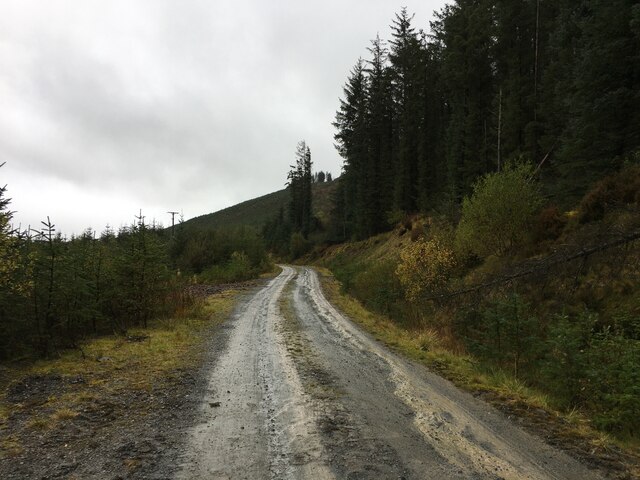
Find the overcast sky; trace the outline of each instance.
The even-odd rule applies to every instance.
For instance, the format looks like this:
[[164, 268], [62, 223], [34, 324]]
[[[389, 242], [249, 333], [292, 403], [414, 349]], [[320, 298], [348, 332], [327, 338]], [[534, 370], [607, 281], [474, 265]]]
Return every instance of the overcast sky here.
[[446, 1], [330, 0], [315, 1], [287, 0], [0, 0], [0, 164], [0, 184], [8, 184], [15, 224], [36, 225], [49, 215], [60, 231], [69, 234], [91, 227], [101, 232], [107, 223], [115, 228], [130, 223], [140, 207], [147, 218], [170, 224], [169, 210], [183, 210], [185, 219], [211, 212], [282, 188], [298, 141], [304, 138], [310, 147], [315, 168], [338, 174], [342, 163], [333, 146], [333, 120], [347, 75], [359, 56], [366, 57], [370, 40], [378, 33], [387, 40], [391, 20], [404, 4], [415, 15], [414, 26], [427, 30], [434, 10], [440, 10]]

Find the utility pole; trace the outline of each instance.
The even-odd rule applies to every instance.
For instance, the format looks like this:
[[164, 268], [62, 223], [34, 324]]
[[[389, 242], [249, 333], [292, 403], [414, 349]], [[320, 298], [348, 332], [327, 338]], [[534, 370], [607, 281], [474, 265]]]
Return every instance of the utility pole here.
[[166, 212], [172, 216], [172, 237], [174, 237], [175, 223], [175, 215], [179, 214], [181, 212], [174, 211], [173, 211]]

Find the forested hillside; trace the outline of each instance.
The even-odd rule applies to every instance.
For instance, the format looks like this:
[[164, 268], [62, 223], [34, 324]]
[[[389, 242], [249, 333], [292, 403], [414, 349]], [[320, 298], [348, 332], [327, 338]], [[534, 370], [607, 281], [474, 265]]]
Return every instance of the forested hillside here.
[[640, 5], [633, 1], [456, 0], [439, 12], [429, 29], [423, 31], [406, 9], [394, 16], [391, 39], [375, 38], [349, 74], [335, 120], [337, 148], [344, 160], [326, 243], [337, 244], [305, 258], [329, 266], [347, 292], [392, 323], [389, 329], [369, 321], [373, 331], [470, 388], [497, 393], [498, 398], [585, 416], [587, 423], [637, 447], [640, 412], [640, 319], [640, 165]]
[[389, 228], [403, 212], [427, 211], [458, 205], [480, 175], [501, 170], [509, 162], [531, 162], [548, 200], [566, 207], [579, 198], [594, 181], [615, 170], [632, 157], [640, 144], [640, 8], [634, 0], [597, 1], [491, 0], [471, 1], [459, 0], [445, 7], [427, 30], [421, 30], [406, 9], [397, 14], [392, 25], [392, 36], [388, 41], [378, 38], [372, 41], [365, 59], [358, 59], [349, 77], [335, 123], [339, 150], [344, 159], [344, 174], [337, 200], [334, 233], [335, 239], [362, 238]]
[[[269, 220], [276, 216], [281, 208], [288, 209], [290, 200], [290, 192], [284, 189], [237, 204], [219, 211], [195, 217], [184, 222], [185, 227], [200, 229], [216, 229], [243, 226], [247, 227], [260, 228]], [[331, 210], [333, 189], [337, 186], [335, 182], [322, 181], [313, 183], [312, 187], [314, 199], [313, 205], [313, 214], [326, 221]]]

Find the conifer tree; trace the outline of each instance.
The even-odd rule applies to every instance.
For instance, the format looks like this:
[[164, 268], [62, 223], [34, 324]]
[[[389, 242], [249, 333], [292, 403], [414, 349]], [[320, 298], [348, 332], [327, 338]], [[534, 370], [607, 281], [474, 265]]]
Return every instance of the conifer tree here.
[[413, 18], [404, 7], [393, 21], [389, 55], [391, 78], [391, 95], [393, 102], [394, 125], [393, 134], [393, 150], [395, 173], [394, 198], [394, 205], [395, 209], [407, 212], [415, 211], [417, 207], [418, 149], [419, 133], [418, 129], [421, 122], [422, 113], [420, 109], [422, 105], [421, 96], [422, 91], [420, 83], [422, 79], [421, 70], [421, 44], [411, 23]]
[[366, 121], [368, 152], [365, 189], [365, 202], [364, 220], [358, 232], [363, 236], [372, 235], [385, 229], [387, 225], [384, 213], [390, 209], [393, 201], [394, 178], [389, 174], [393, 169], [393, 106], [391, 94], [391, 72], [387, 64], [388, 52], [379, 36], [372, 41], [369, 51], [371, 55], [366, 72], [368, 76]]
[[334, 214], [337, 218], [336, 221], [345, 236], [349, 236], [355, 233], [356, 219], [359, 213], [358, 208], [363, 202], [363, 192], [361, 180], [367, 165], [366, 161], [367, 145], [366, 123], [367, 109], [367, 81], [363, 62], [360, 58], [352, 70], [343, 91], [345, 96], [340, 101], [340, 106], [333, 124], [338, 131], [335, 135], [336, 147], [339, 153], [344, 159], [343, 172], [337, 194], [339, 198], [336, 202]]
[[494, 9], [496, 42], [493, 46], [492, 56], [496, 63], [497, 96], [494, 105], [494, 111], [501, 110], [501, 157], [510, 158], [522, 155], [532, 162], [538, 157], [538, 134], [536, 125], [537, 79], [541, 65], [537, 60], [536, 55], [540, 56], [539, 48], [540, 38], [546, 38], [537, 31], [538, 2], [529, 0], [496, 0]]
[[448, 6], [438, 15], [439, 22], [434, 24], [434, 36], [443, 46], [441, 69], [442, 81], [446, 89], [445, 93], [448, 112], [448, 119], [444, 138], [447, 144], [446, 156], [448, 175], [448, 189], [453, 200], [460, 201], [463, 195], [469, 191], [474, 180], [480, 175], [492, 169], [493, 163], [491, 156], [490, 141], [491, 101], [494, 91], [490, 52], [492, 44], [492, 28], [491, 9], [488, 1], [458, 0], [454, 5]]
[[307, 239], [311, 229], [312, 209], [312, 170], [311, 151], [304, 140], [299, 142], [296, 151], [296, 160], [295, 165], [292, 165], [288, 175], [288, 188], [290, 192], [290, 199], [289, 214], [291, 223], [294, 231], [299, 232]]
[[480, 176], [499, 169], [511, 160], [523, 158], [535, 164], [545, 192], [556, 191], [559, 201], [580, 196], [591, 182], [635, 155], [640, 145], [640, 9], [633, 0], [586, 0], [578, 3], [568, 0], [456, 0], [437, 13], [429, 34], [414, 29], [412, 16], [404, 8], [394, 17], [388, 52], [383, 41], [376, 37], [369, 49], [371, 57], [366, 63], [360, 59], [349, 75], [336, 118], [336, 145], [345, 162], [336, 197], [333, 225], [334, 238], [362, 238], [388, 228], [387, 214], [397, 222], [398, 214], [430, 210], [443, 204], [458, 205]]
[[441, 51], [437, 44], [429, 42], [427, 36], [423, 35], [422, 42], [422, 60], [419, 73], [421, 77], [420, 82], [422, 106], [418, 145], [418, 177], [417, 182], [419, 210], [427, 211], [438, 202], [441, 194], [445, 188], [447, 175], [445, 170], [443, 134], [446, 120], [445, 111], [445, 101], [440, 71]]
[[572, 192], [574, 197], [580, 195], [590, 183], [621, 165], [626, 155], [638, 148], [640, 142], [640, 38], [633, 22], [635, 11], [636, 23], [638, 15], [637, 0], [592, 0], [574, 7], [573, 14], [579, 34], [574, 52], [570, 86], [564, 94], [568, 116], [563, 143], [558, 156], [558, 169], [563, 179], [564, 190]]

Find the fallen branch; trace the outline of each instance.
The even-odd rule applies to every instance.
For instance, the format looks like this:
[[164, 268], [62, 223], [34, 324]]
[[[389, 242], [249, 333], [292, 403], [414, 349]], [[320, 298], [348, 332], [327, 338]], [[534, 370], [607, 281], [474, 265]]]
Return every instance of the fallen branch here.
[[586, 258], [596, 253], [613, 248], [628, 244], [636, 240], [640, 239], [640, 231], [636, 231], [615, 240], [597, 245], [567, 256], [559, 258], [553, 258], [553, 256], [546, 257], [527, 269], [480, 284], [461, 290], [429, 297], [425, 298], [426, 301], [438, 300], [442, 300], [480, 291], [484, 289], [507, 283], [520, 278], [535, 274], [555, 266], [575, 260], [579, 258]]

